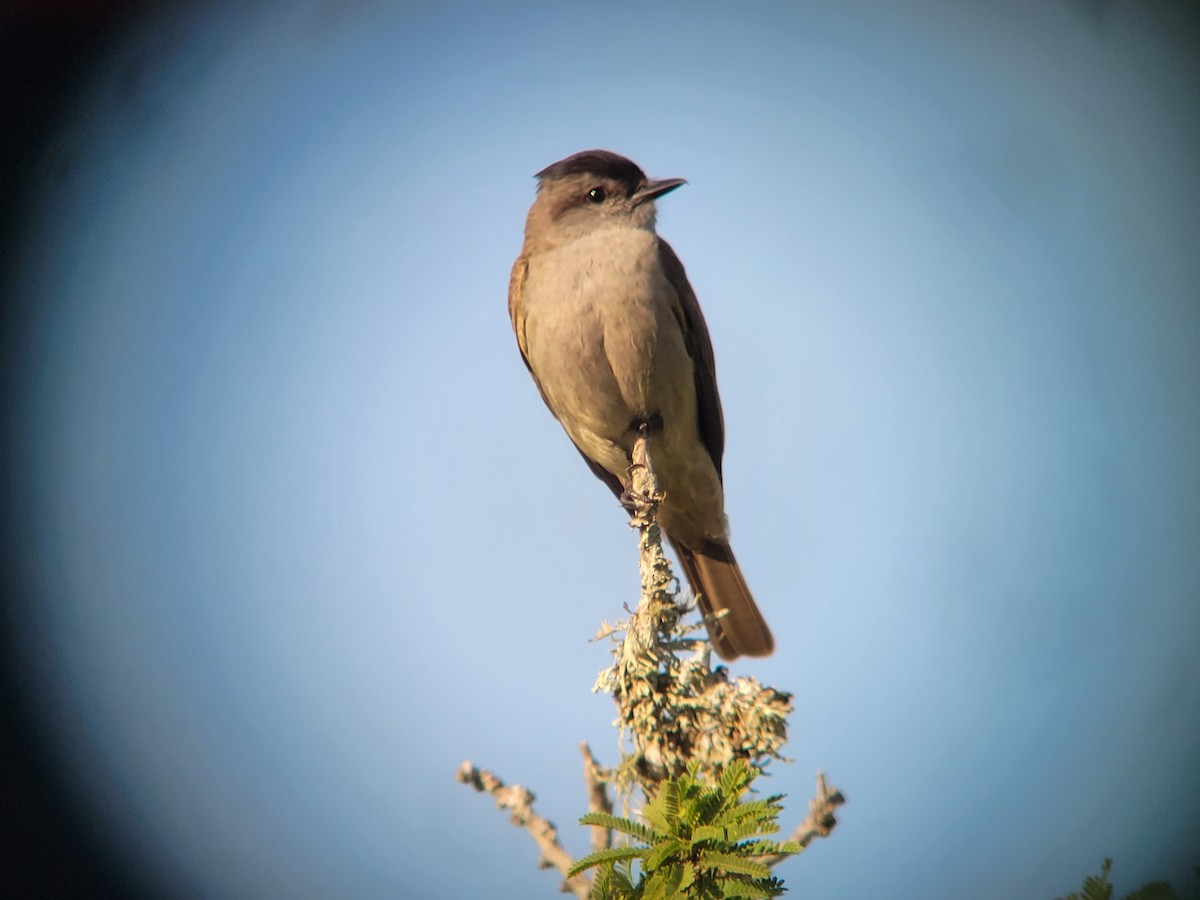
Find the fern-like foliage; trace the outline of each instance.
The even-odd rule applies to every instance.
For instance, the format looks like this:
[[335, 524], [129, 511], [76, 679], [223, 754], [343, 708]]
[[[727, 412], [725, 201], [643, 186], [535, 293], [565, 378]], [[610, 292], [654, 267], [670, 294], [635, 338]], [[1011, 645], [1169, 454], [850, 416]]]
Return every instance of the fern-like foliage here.
[[[569, 875], [596, 868], [591, 895], [598, 900], [661, 900], [679, 896], [707, 900], [726, 898], [771, 898], [783, 894], [783, 882], [771, 876], [769, 867], [760, 860], [761, 856], [798, 853], [803, 849], [799, 843], [771, 841], [765, 837], [779, 831], [780, 795], [750, 802], [741, 800], [759, 771], [738, 759], [723, 769], [714, 785], [700, 781], [698, 765], [693, 764], [677, 779], [664, 780], [641, 813], [646, 824], [604, 813], [590, 813], [580, 818], [580, 824], [603, 826], [631, 837], [636, 844], [594, 852], [576, 862]], [[632, 862], [639, 863], [636, 875]]]
[[[1112, 863], [1112, 859], [1106, 858], [1101, 867], [1099, 875], [1090, 875], [1085, 878], [1081, 891], [1057, 899], [1059, 900], [1112, 900], [1114, 889], [1109, 879]], [[1124, 896], [1121, 900], [1182, 900], [1181, 895], [1166, 881], [1155, 881], [1143, 885]]]

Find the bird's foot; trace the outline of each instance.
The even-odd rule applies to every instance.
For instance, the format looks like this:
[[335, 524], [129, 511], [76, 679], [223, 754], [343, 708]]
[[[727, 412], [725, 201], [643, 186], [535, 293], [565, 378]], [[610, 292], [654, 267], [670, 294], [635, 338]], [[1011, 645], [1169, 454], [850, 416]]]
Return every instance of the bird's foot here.
[[640, 508], [644, 508], [648, 506], [656, 506], [661, 503], [665, 495], [661, 492], [645, 492], [637, 490], [634, 486], [637, 481], [635, 474], [637, 470], [642, 469], [650, 470], [646, 463], [634, 462], [628, 467], [627, 472], [626, 486], [619, 499], [622, 506], [630, 513], [636, 512]]

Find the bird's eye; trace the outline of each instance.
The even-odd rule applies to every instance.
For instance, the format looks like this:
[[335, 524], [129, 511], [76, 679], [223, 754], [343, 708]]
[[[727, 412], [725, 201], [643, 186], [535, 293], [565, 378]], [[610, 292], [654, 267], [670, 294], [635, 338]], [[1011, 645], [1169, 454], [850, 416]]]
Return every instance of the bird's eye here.
[[586, 195], [589, 202], [596, 204], [603, 203], [606, 198], [606, 193], [601, 187], [593, 187]]

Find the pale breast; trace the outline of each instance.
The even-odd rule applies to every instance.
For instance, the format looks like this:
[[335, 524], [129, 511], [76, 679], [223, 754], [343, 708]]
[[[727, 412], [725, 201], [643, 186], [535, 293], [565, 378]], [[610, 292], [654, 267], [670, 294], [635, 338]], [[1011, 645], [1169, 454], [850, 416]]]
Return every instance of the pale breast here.
[[613, 438], [625, 430], [633, 417], [655, 412], [664, 403], [678, 400], [674, 395], [685, 379], [670, 376], [684, 374], [690, 383], [690, 364], [671, 307], [675, 297], [658, 264], [656, 237], [643, 229], [602, 229], [531, 260], [523, 298], [529, 360], [557, 415], [572, 414]]
[[662, 488], [668, 492], [662, 515], [685, 538], [695, 541], [722, 536], [725, 530], [720, 480], [699, 435], [694, 370], [676, 314], [677, 298], [661, 267], [656, 236], [651, 232], [634, 228], [601, 230], [531, 259], [522, 297], [527, 355], [552, 410], [578, 447], [624, 482], [635, 435], [631, 427], [639, 418], [660, 418], [662, 427], [652, 438], [652, 453]]

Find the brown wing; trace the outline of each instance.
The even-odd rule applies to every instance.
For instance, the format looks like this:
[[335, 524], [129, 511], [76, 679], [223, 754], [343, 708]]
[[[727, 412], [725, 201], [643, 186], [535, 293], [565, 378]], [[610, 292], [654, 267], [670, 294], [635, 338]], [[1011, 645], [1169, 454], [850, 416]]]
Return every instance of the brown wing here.
[[[532, 375], [532, 368], [529, 366], [521, 297], [526, 276], [528, 271], [528, 259], [522, 254], [515, 261], [511, 272], [508, 293], [508, 311], [523, 361]], [[536, 374], [534, 378], [536, 384]]]
[[[548, 409], [554, 414], [554, 411], [536, 374], [529, 362], [521, 297], [528, 268], [528, 259], [522, 254], [515, 262], [510, 277], [508, 297], [508, 310], [522, 359]], [[606, 484], [619, 500], [623, 495], [623, 488], [618, 478], [591, 459], [572, 441], [577, 450], [593, 473]]]
[[658, 242], [661, 264], [679, 299], [679, 305], [676, 311], [684, 335], [685, 345], [693, 363], [697, 396], [699, 429], [701, 438], [713, 461], [719, 477], [721, 473], [724, 442], [723, 416], [716, 383], [715, 362], [710, 337], [697, 298], [689, 283], [683, 265], [668, 243], [660, 238]]

